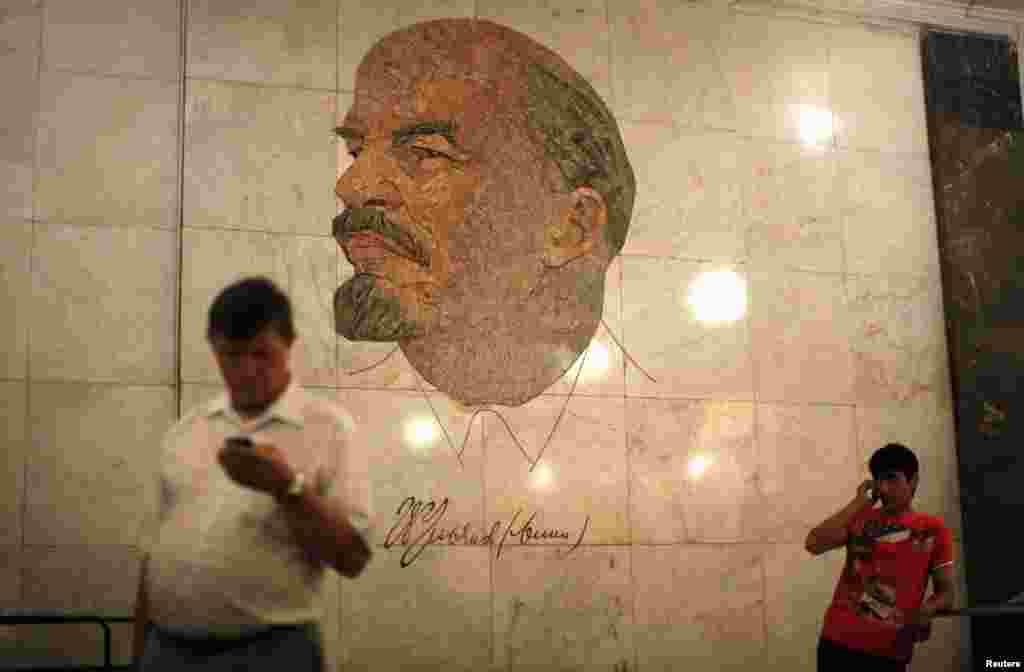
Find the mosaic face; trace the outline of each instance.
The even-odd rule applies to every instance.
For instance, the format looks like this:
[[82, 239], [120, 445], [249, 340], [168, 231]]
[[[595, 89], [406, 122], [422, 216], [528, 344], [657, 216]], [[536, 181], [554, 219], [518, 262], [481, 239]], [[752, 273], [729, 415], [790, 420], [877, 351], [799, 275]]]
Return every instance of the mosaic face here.
[[624, 241], [633, 199], [634, 181], [615, 121], [593, 89], [555, 54], [517, 32], [486, 21], [454, 19], [419, 24], [387, 36], [371, 49], [357, 69], [354, 102], [338, 129], [355, 161], [335, 185], [345, 209], [334, 222], [333, 234], [356, 273], [335, 292], [335, 331], [350, 340], [397, 341], [411, 364], [430, 383], [461, 403], [518, 405], [541, 393], [567, 370], [590, 341], [601, 318], [605, 270]]

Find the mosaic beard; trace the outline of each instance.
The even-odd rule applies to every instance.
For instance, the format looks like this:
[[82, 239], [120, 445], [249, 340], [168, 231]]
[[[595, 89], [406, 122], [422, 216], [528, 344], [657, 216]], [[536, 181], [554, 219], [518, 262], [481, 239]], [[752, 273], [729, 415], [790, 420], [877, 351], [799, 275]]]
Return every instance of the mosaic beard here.
[[415, 324], [407, 317], [398, 299], [385, 293], [379, 285], [377, 276], [360, 272], [348, 280], [339, 287], [334, 296], [335, 327], [336, 332], [351, 341], [372, 341], [393, 342], [416, 335], [417, 331]]

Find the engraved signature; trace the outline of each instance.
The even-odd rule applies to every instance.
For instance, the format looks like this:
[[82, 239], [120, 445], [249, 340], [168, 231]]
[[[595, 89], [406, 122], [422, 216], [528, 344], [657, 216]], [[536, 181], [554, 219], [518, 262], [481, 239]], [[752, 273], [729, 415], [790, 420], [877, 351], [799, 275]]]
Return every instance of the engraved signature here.
[[[543, 529], [534, 524], [539, 512], [533, 512], [519, 527], [515, 526], [523, 515], [523, 509], [518, 509], [506, 526], [498, 520], [485, 532], [477, 529], [470, 523], [461, 524], [444, 521], [449, 505], [449, 498], [445, 498], [439, 503], [433, 500], [425, 501], [408, 496], [399, 506], [396, 512], [396, 521], [387, 534], [383, 543], [385, 550], [397, 545], [407, 547], [399, 561], [403, 568], [410, 566], [429, 545], [456, 545], [497, 547], [498, 559], [508, 539], [518, 539], [522, 545], [547, 541], [570, 541], [570, 531], [559, 529]], [[579, 547], [589, 526], [590, 518], [588, 514], [574, 544], [564, 555], [567, 555]]]

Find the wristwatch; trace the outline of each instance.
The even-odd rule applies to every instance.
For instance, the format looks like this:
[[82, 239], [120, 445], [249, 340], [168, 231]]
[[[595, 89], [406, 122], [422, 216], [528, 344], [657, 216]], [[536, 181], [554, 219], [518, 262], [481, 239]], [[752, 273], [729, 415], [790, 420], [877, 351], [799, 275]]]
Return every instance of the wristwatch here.
[[290, 485], [286, 493], [287, 496], [292, 497], [298, 497], [302, 495], [305, 490], [306, 480], [305, 474], [301, 471], [297, 471], [294, 476]]

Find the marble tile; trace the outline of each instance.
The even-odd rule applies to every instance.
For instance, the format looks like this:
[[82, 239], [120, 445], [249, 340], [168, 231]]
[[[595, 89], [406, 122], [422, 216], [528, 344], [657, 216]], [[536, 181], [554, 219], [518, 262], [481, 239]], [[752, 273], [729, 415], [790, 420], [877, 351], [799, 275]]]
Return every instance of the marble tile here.
[[637, 191], [629, 232], [623, 252], [629, 254], [720, 261], [742, 261], [745, 257], [743, 237], [746, 141], [725, 133], [674, 130], [669, 125], [623, 122], [622, 127], [623, 137], [637, 181]]
[[638, 670], [665, 672], [701, 666], [711, 659], [718, 670], [748, 670], [758, 665], [764, 652], [765, 621], [762, 547], [746, 545], [639, 546], [633, 548], [633, 574], [636, 587], [636, 615], [635, 636]]
[[867, 28], [863, 26], [829, 28], [829, 85], [836, 126], [838, 146], [878, 150], [882, 152], [911, 153], [928, 158], [928, 142], [920, 43], [917, 35]]
[[283, 0], [189, 0], [188, 17], [189, 23], [187, 73], [190, 78], [218, 79], [331, 90], [336, 87], [336, 74], [337, 17], [335, 4], [305, 0], [296, 3]]
[[[557, 531], [563, 536], [528, 543], [556, 545], [628, 543], [627, 480], [623, 400], [573, 397], [565, 407], [565, 398], [540, 397], [518, 407], [495, 407], [505, 421], [491, 413], [485, 415], [487, 518], [488, 526], [500, 523], [502, 532], [511, 527], [513, 534], [535, 515], [531, 526], [538, 533], [543, 530]], [[508, 536], [505, 547], [528, 542], [523, 537]], [[565, 412], [551, 436], [563, 408]]]
[[0, 136], [0, 207], [0, 214], [6, 218], [27, 219], [33, 218], [33, 181], [35, 140], [39, 103], [38, 95], [39, 87], [38, 67], [39, 55], [38, 39], [39, 11], [22, 7], [0, 17], [0, 43], [6, 47], [0, 55], [0, 79], [8, 91], [18, 93], [7, 97], [4, 107], [4, 131]]
[[615, 115], [625, 120], [674, 122], [687, 126], [694, 126], [703, 123], [703, 108], [705, 99], [720, 86], [722, 75], [716, 50], [727, 16], [723, 11], [697, 6], [685, 0], [610, 0], [608, 6], [612, 40], [612, 82]]
[[42, 73], [38, 143], [38, 172], [35, 190], [35, 217], [48, 222], [150, 228], [175, 229], [177, 219], [177, 164], [178, 86], [172, 82], [98, 77], [49, 71]]
[[345, 672], [397, 669], [410, 672], [434, 672], [439, 669], [455, 672], [488, 669], [491, 651], [491, 573], [487, 548], [438, 548], [429, 548], [417, 562], [405, 568], [378, 553], [358, 580], [342, 583], [342, 654]]
[[502, 670], [623, 670], [633, 668], [632, 592], [628, 548], [579, 548], [566, 558], [558, 550], [522, 547], [510, 550], [494, 563], [494, 589], [495, 665]]
[[683, 136], [668, 123], [638, 123], [625, 121], [620, 123], [623, 141], [636, 181], [635, 197], [623, 254], [644, 254], [658, 256], [682, 256], [674, 253], [679, 246], [671, 244], [682, 229], [682, 205], [679, 169], [686, 162], [688, 145], [684, 141], [694, 136]]
[[626, 412], [631, 484], [630, 493], [632, 544], [739, 541], [743, 539], [745, 503], [756, 495], [757, 452], [754, 437], [754, 407], [752, 403], [675, 400], [628, 399]]
[[[397, 23], [396, 28], [406, 27], [417, 23], [446, 18], [473, 18], [476, 11], [475, 2], [468, 0], [390, 0], [398, 10], [396, 18]], [[350, 0], [342, 0], [343, 6], [343, 13]], [[382, 2], [382, 6], [387, 6], [387, 2]]]
[[30, 266], [33, 225], [29, 222], [8, 221], [0, 229], [0, 313], [8, 318], [0, 329], [0, 378], [13, 379], [24, 379], [27, 375], [28, 334], [27, 330], [29, 310], [31, 306], [31, 283]]
[[616, 258], [608, 268], [605, 279], [605, 291], [602, 318], [604, 324], [599, 324], [587, 349], [585, 362], [582, 353], [562, 377], [553, 383], [544, 393], [551, 395], [566, 395], [571, 393], [582, 396], [608, 396], [621, 397], [624, 393], [624, 355], [620, 347], [622, 330], [621, 315], [621, 258]]
[[37, 224], [32, 266], [33, 309], [30, 325], [30, 368], [34, 380], [53, 380], [166, 384], [173, 383], [175, 364], [175, 303], [177, 287], [177, 236], [176, 232], [137, 228], [93, 227]]
[[894, 404], [926, 394], [946, 397], [950, 383], [947, 374], [947, 359], [941, 288], [938, 276], [888, 275], [848, 276], [847, 281], [848, 303], [851, 322], [851, 346], [854, 355], [856, 376], [855, 389], [857, 402], [876, 405]]
[[209, 309], [216, 296], [229, 285], [245, 277], [265, 274], [287, 293], [289, 285], [288, 267], [291, 244], [287, 237], [250, 232], [185, 229], [182, 275], [181, 340], [181, 374], [183, 382], [221, 383], [221, 376], [206, 336]]
[[[392, 2], [398, 11], [395, 18], [396, 22], [395, 29], [404, 28], [439, 18], [472, 18], [476, 11], [476, 3], [469, 0], [410, 0], [403, 2], [396, 0], [388, 0], [380, 4], [387, 7], [387, 2]], [[347, 7], [350, 0], [342, 0], [342, 12]]]
[[720, 25], [712, 43], [711, 56], [715, 74], [710, 89], [705, 93], [701, 119], [706, 126], [736, 131], [744, 135], [817, 145], [832, 145], [832, 135], [828, 58], [829, 34], [823, 27], [795, 19], [731, 14]]
[[939, 262], [934, 199], [928, 157], [893, 156], [875, 152], [838, 151], [836, 177], [836, 201], [840, 209], [847, 270], [851, 273], [928, 273], [937, 275]]
[[181, 391], [181, 405], [182, 411], [179, 417], [183, 417], [198, 405], [211, 401], [225, 389], [223, 384], [214, 385], [208, 384], [183, 384]]
[[29, 51], [38, 54], [42, 8], [42, 0], [5, 0], [0, 18], [0, 43], [5, 46], [4, 52], [8, 54], [18, 51]]
[[774, 667], [779, 669], [812, 671], [816, 669], [816, 648], [826, 610], [831, 602], [835, 588], [845, 562], [845, 550], [839, 549], [815, 557], [808, 553], [801, 544], [778, 544], [767, 547], [764, 559], [767, 602], [767, 648], [770, 652]]
[[334, 240], [322, 237], [297, 236], [290, 239], [287, 260], [289, 271], [289, 295], [292, 303], [297, 339], [292, 349], [292, 367], [304, 385], [336, 386], [338, 378], [337, 353], [339, 337], [334, 333], [333, 295], [338, 282], [341, 255]]
[[751, 273], [751, 317], [752, 347], [756, 370], [757, 398], [762, 401], [833, 403], [848, 403], [853, 399], [854, 363], [850, 340], [851, 329], [842, 276], [802, 272], [756, 271]]
[[766, 541], [802, 544], [812, 528], [847, 504], [855, 495], [859, 477], [853, 408], [848, 406], [815, 405], [789, 406], [762, 403], [757, 406], [756, 420], [759, 460], [757, 479], [757, 497], [743, 504], [749, 509], [744, 519], [747, 537]]
[[142, 76], [165, 80], [177, 80], [180, 75], [180, 11], [178, 2], [163, 0], [140, 0], [127, 6], [116, 0], [103, 0], [85, 3], [68, 0], [47, 0], [44, 9], [44, 50], [47, 67], [55, 69], [93, 72], [97, 74]]
[[0, 45], [4, 46], [0, 58], [0, 80], [9, 91], [18, 93], [6, 98], [3, 112], [4, 130], [0, 138], [0, 215], [10, 219], [31, 219], [33, 215], [33, 169], [34, 143], [38, 105], [38, 67], [40, 55], [41, 3], [37, 0], [6, 0], [0, 13]]
[[726, 400], [752, 400], [754, 391], [746, 313], [746, 272], [724, 270], [716, 265], [661, 259], [629, 257], [623, 259], [623, 343], [628, 353], [654, 380], [633, 366], [626, 368], [626, 396], [650, 396], [666, 398], [705, 397]]
[[381, 38], [392, 31], [423, 21], [444, 18], [472, 18], [475, 12], [475, 0], [384, 0], [370, 4], [354, 0], [341, 0], [339, 4], [338, 67], [338, 89], [342, 91], [354, 91], [355, 70], [369, 49]]
[[[126, 546], [90, 544], [73, 548], [26, 546], [22, 556], [24, 582], [21, 608], [90, 611], [112, 616], [131, 614], [135, 604], [141, 561], [136, 550]], [[103, 665], [103, 631], [94, 624], [24, 627], [21, 636], [22, 655], [32, 656], [32, 660], [52, 664]], [[112, 662], [123, 665], [130, 663], [133, 623], [112, 623]]]
[[171, 387], [139, 387], [61, 383], [38, 383], [30, 388], [31, 417], [28, 431], [33, 451], [26, 456], [25, 544], [54, 546], [95, 545], [135, 546], [146, 518], [156, 503], [155, 478], [162, 436], [174, 421], [174, 393]]
[[[131, 546], [90, 544], [72, 549], [26, 545], [22, 553], [23, 563], [23, 607], [36, 609], [85, 610], [118, 616], [133, 612], [141, 567], [141, 558]], [[101, 651], [102, 643], [91, 652]]]
[[258, 87], [220, 82], [197, 81], [190, 83], [186, 111], [185, 173], [183, 209], [185, 226], [200, 228], [223, 228], [329, 236], [336, 211], [333, 189], [336, 154], [331, 132], [336, 114], [334, 94], [285, 88]]
[[585, 78], [611, 109], [610, 62], [610, 33], [605, 3], [601, 0], [575, 0], [569, 3], [552, 0], [531, 1], [517, 0], [510, 2], [498, 0], [481, 0], [478, 4], [476, 14], [478, 18], [490, 20], [526, 34], [558, 54]]
[[[20, 381], [1, 381], [0, 386], [0, 425], [4, 428], [0, 436], [0, 478], [2, 482], [0, 488], [0, 548], [20, 548], [23, 535], [22, 505], [23, 501], [24, 469], [30, 447], [26, 425], [27, 415], [27, 395], [25, 383]], [[0, 600], [4, 599], [6, 591], [0, 590]]]
[[835, 161], [831, 151], [800, 145], [752, 141], [748, 144], [749, 154], [745, 160], [747, 192], [745, 213], [747, 225], [746, 238], [751, 266], [756, 269], [782, 269], [840, 273], [844, 270], [841, 225], [838, 208], [835, 203]]
[[898, 404], [881, 407], [858, 406], [856, 410], [859, 460], [861, 479], [871, 478], [868, 463], [872, 454], [889, 442], [902, 443], [915, 453], [919, 461], [919, 482], [913, 505], [916, 510], [941, 517], [954, 534], [954, 538], [959, 538], [962, 528], [954, 419], [951, 406], [937, 402], [934, 395], [923, 395]]
[[[469, 424], [473, 413], [436, 393], [424, 398], [420, 393], [352, 390], [339, 390], [331, 397], [352, 415], [357, 427], [356, 446], [369, 453], [369, 469], [372, 475], [374, 542], [378, 548], [375, 562], [398, 566], [417, 562], [427, 544], [437, 539], [441, 532], [468, 525], [482, 537], [485, 520], [483, 474], [484, 465], [480, 418]], [[431, 514], [423, 508], [434, 501], [436, 514]]]
[[379, 39], [398, 28], [398, 14], [402, 4], [401, 0], [391, 0], [369, 4], [354, 0], [340, 0], [339, 8], [337, 47], [338, 69], [338, 89], [342, 91], [353, 92], [355, 87], [355, 75], [358, 65], [369, 50]]

